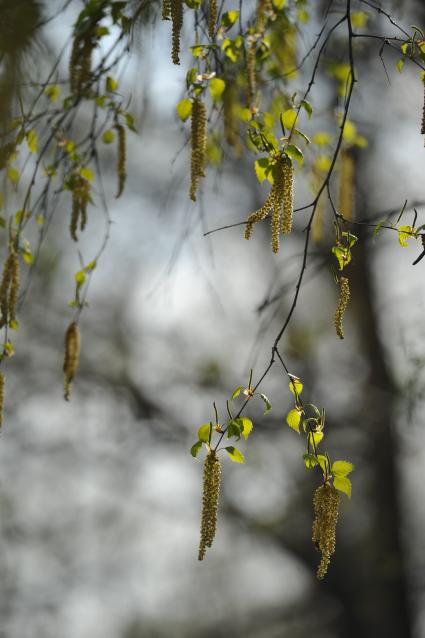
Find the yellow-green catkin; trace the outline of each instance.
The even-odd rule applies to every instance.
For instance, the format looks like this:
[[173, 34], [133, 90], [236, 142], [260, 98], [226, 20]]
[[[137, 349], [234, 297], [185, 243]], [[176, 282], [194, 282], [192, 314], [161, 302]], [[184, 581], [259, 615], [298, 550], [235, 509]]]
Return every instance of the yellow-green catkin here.
[[0, 373], [0, 428], [3, 424], [3, 423], [4, 401], [5, 399], [5, 376], [1, 371]]
[[198, 557], [200, 561], [204, 558], [207, 547], [211, 548], [216, 532], [218, 507], [220, 486], [221, 468], [220, 462], [215, 450], [210, 449], [206, 457], [204, 465], [203, 482], [203, 495], [201, 524], [200, 541]]
[[339, 198], [339, 211], [346, 220], [353, 220], [354, 196], [354, 185], [355, 167], [352, 155], [348, 150], [344, 150], [341, 152]]
[[120, 124], [116, 124], [115, 129], [117, 130], [118, 144], [117, 174], [118, 178], [118, 189], [117, 193], [116, 198], [120, 197], [124, 189], [126, 180], [126, 134], [124, 126]]
[[256, 10], [256, 31], [258, 35], [262, 36], [264, 33], [268, 14], [273, 15], [273, 8], [271, 0], [258, 0]]
[[327, 572], [331, 557], [335, 551], [336, 529], [340, 498], [336, 489], [331, 485], [327, 483], [318, 487], [314, 495], [313, 503], [315, 516], [312, 531], [312, 539], [317, 549], [321, 554], [321, 560], [317, 570], [317, 577], [320, 581], [324, 578]]
[[72, 208], [70, 224], [70, 233], [71, 237], [74, 241], [78, 241], [77, 231], [78, 229], [78, 224], [80, 224], [80, 230], [83, 231], [87, 222], [87, 208], [90, 197], [90, 182], [81, 176], [76, 176], [73, 178], [72, 197]]
[[281, 225], [281, 232], [285, 235], [290, 233], [292, 229], [293, 219], [294, 199], [293, 176], [293, 168], [292, 163], [289, 159], [285, 159], [282, 166], [283, 176], [283, 209]]
[[6, 325], [16, 322], [16, 309], [20, 282], [19, 267], [19, 259], [15, 251], [11, 250], [5, 262], [0, 287], [0, 309], [1, 313], [0, 324], [0, 328]]
[[9, 325], [16, 324], [16, 315], [18, 296], [20, 284], [20, 267], [18, 255], [13, 251], [10, 256], [11, 260], [11, 278], [9, 296], [8, 304], [9, 308]]
[[339, 277], [338, 283], [339, 285], [339, 297], [334, 320], [336, 332], [340, 339], [344, 339], [343, 322], [343, 318], [349, 301], [350, 295], [349, 282], [348, 278], [344, 277]]
[[208, 34], [210, 39], [214, 39], [216, 30], [217, 20], [218, 9], [217, 4], [217, 0], [209, 0], [208, 26]]
[[239, 131], [240, 121], [238, 117], [239, 106], [236, 88], [234, 82], [230, 82], [226, 84], [223, 94], [223, 114], [224, 134], [226, 141], [234, 150], [237, 157], [241, 155], [242, 148]]
[[78, 366], [80, 350], [80, 335], [78, 325], [74, 322], [72, 322], [67, 329], [65, 336], [65, 352], [63, 369], [64, 373], [64, 398], [68, 401], [70, 397], [71, 384], [76, 373]]
[[252, 109], [255, 105], [256, 87], [256, 38], [250, 35], [247, 41], [246, 54], [246, 63], [247, 85], [247, 99], [248, 107]]
[[424, 101], [422, 113], [421, 132], [421, 134], [425, 135], [425, 78], [423, 79], [424, 95]]
[[205, 105], [198, 95], [192, 101], [191, 124], [191, 173], [190, 198], [196, 202], [196, 194], [200, 178], [204, 176], [207, 137], [206, 126], [207, 121]]
[[92, 30], [85, 32], [83, 36], [78, 35], [74, 35], [69, 67], [71, 92], [75, 94], [80, 94], [90, 79], [91, 75], [92, 53], [94, 46], [94, 40]]
[[162, 20], [171, 20], [171, 0], [163, 0], [162, 5]]
[[180, 47], [181, 31], [183, 23], [183, 0], [170, 0], [171, 6], [172, 32], [172, 62], [177, 65], [181, 64], [180, 63]]
[[247, 221], [245, 231], [245, 239], [251, 239], [254, 224], [265, 218], [271, 211], [271, 221], [272, 249], [275, 254], [279, 249], [279, 239], [280, 233], [287, 234], [291, 231], [292, 227], [293, 207], [293, 171], [292, 164], [289, 158], [285, 157], [277, 159], [273, 174], [274, 182], [266, 201], [262, 207], [250, 215]]

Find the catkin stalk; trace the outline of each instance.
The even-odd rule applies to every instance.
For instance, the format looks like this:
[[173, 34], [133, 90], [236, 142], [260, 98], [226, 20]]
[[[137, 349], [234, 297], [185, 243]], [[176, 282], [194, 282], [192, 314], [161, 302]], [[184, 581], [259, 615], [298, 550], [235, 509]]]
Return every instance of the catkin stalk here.
[[65, 336], [65, 353], [63, 370], [64, 372], [64, 397], [68, 402], [70, 398], [71, 384], [76, 373], [78, 366], [80, 350], [80, 335], [78, 325], [74, 322], [72, 322], [67, 329]]
[[201, 522], [200, 543], [199, 547], [198, 560], [203, 560], [207, 547], [211, 547], [215, 536], [216, 530], [220, 485], [221, 469], [220, 462], [215, 451], [211, 449], [208, 453], [204, 463], [203, 484], [203, 498]]
[[332, 554], [335, 552], [336, 530], [340, 498], [336, 489], [331, 485], [327, 483], [317, 488], [313, 500], [315, 516], [312, 531], [312, 539], [317, 549], [321, 554], [321, 560], [317, 570], [317, 579], [322, 580], [326, 575]]
[[343, 318], [349, 301], [350, 295], [349, 282], [348, 278], [341, 276], [338, 281], [339, 287], [339, 297], [334, 320], [336, 332], [340, 339], [344, 339], [343, 322]]

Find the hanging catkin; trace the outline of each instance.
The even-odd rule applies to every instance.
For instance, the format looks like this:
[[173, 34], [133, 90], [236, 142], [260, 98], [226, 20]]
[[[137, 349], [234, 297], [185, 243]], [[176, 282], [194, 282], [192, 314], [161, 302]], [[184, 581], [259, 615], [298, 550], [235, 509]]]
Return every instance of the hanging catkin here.
[[118, 154], [117, 165], [118, 187], [116, 198], [120, 197], [124, 189], [126, 180], [126, 134], [124, 126], [120, 124], [116, 124], [115, 129], [117, 130], [118, 138]]
[[246, 63], [247, 85], [247, 99], [248, 107], [252, 109], [255, 105], [256, 87], [256, 41], [254, 37], [250, 36], [247, 41], [246, 52]]
[[206, 144], [207, 140], [206, 125], [206, 108], [200, 97], [198, 96], [192, 100], [191, 125], [191, 173], [190, 198], [196, 202], [196, 194], [200, 178], [205, 176], [204, 170], [205, 168]]
[[171, 20], [171, 0], [163, 0], [162, 7], [162, 20]]
[[210, 39], [213, 40], [215, 36], [216, 27], [218, 10], [217, 5], [217, 0], [209, 0], [208, 26], [208, 34]]
[[89, 81], [91, 76], [92, 54], [94, 46], [94, 38], [92, 30], [87, 30], [83, 35], [75, 34], [72, 47], [69, 69], [70, 77], [70, 84], [71, 92], [79, 95]]
[[335, 550], [336, 531], [336, 527], [338, 519], [338, 513], [340, 498], [336, 489], [332, 485], [326, 484], [317, 488], [313, 500], [315, 516], [313, 524], [312, 535], [312, 539], [317, 549], [321, 554], [321, 560], [317, 572], [317, 577], [320, 581], [324, 578], [327, 572], [331, 557]]
[[171, 6], [172, 30], [172, 60], [174, 64], [179, 65], [180, 63], [180, 45], [181, 31], [183, 23], [183, 0], [170, 0]]
[[292, 229], [293, 219], [293, 203], [294, 199], [293, 184], [293, 168], [291, 160], [289, 158], [285, 158], [282, 169], [283, 173], [283, 210], [281, 228], [281, 232], [285, 235], [290, 233]]
[[78, 229], [78, 225], [80, 222], [80, 230], [83, 231], [87, 222], [87, 208], [90, 197], [90, 182], [78, 174], [72, 178], [72, 207], [70, 223], [70, 233], [71, 237], [74, 241], [78, 241], [77, 231]]
[[292, 228], [293, 206], [293, 170], [291, 160], [285, 156], [279, 158], [276, 162], [273, 173], [274, 182], [264, 205], [248, 217], [245, 230], [245, 239], [251, 239], [254, 224], [265, 218], [271, 211], [272, 248], [273, 252], [277, 253], [279, 249], [279, 233], [288, 234]]
[[16, 321], [16, 308], [20, 282], [19, 269], [19, 260], [16, 252], [12, 250], [9, 254], [5, 262], [0, 287], [0, 309], [1, 313], [0, 324], [0, 328], [11, 323]]
[[423, 80], [424, 96], [424, 100], [422, 114], [421, 130], [421, 134], [425, 135], [425, 76]]
[[63, 371], [64, 371], [64, 398], [68, 401], [70, 397], [71, 384], [76, 373], [78, 366], [80, 350], [80, 335], [78, 325], [74, 322], [72, 322], [67, 329], [65, 336], [65, 351]]
[[207, 547], [211, 547], [215, 536], [216, 530], [220, 485], [221, 465], [215, 450], [210, 449], [207, 455], [204, 463], [203, 484], [203, 494], [201, 524], [200, 541], [198, 559], [203, 560]]
[[339, 212], [343, 215], [346, 220], [353, 220], [354, 190], [354, 181], [355, 167], [353, 158], [351, 154], [348, 150], [343, 150], [341, 153], [339, 198]]
[[0, 427], [2, 426], [3, 422], [4, 403], [5, 397], [5, 376], [1, 371], [0, 373]]
[[339, 277], [338, 283], [339, 287], [339, 297], [334, 320], [336, 332], [340, 339], [344, 339], [343, 322], [343, 318], [349, 301], [350, 295], [349, 282], [348, 278], [344, 277]]

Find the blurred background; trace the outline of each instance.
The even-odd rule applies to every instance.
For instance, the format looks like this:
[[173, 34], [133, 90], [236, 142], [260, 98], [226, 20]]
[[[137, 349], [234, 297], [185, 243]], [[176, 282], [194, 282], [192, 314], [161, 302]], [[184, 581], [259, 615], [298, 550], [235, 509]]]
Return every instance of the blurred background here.
[[[0, 440], [0, 635], [4, 638], [193, 638], [198, 637], [289, 638], [393, 638], [425, 637], [425, 502], [422, 491], [425, 456], [424, 412], [424, 262], [411, 266], [420, 249], [415, 241], [402, 250], [395, 233], [360, 227], [349, 273], [353, 293], [345, 321], [345, 341], [337, 339], [332, 322], [338, 294], [331, 271], [330, 243], [314, 244], [296, 312], [281, 348], [291, 372], [303, 378], [305, 400], [327, 408], [327, 450], [332, 458], [347, 458], [355, 464], [352, 502], [342, 495], [336, 552], [324, 583], [315, 581], [318, 558], [311, 541], [312, 497], [320, 475], [304, 470], [304, 444], [284, 421], [293, 401], [280, 368], [272, 369], [261, 388], [271, 399], [273, 411], [264, 418], [262, 405], [252, 404], [249, 414], [256, 426], [248, 442], [240, 443], [247, 462], [242, 467], [223, 459], [218, 535], [203, 564], [197, 561], [203, 461], [188, 454], [199, 426], [213, 418], [212, 401], [225, 413], [225, 401], [237, 386], [246, 384], [251, 367], [257, 380], [269, 361], [271, 346], [291, 303], [301, 263], [307, 212], [296, 214], [294, 234], [284, 240], [279, 256], [271, 254], [267, 222], [246, 243], [240, 226], [204, 236], [206, 231], [241, 221], [263, 201], [267, 190], [256, 183], [251, 158], [225, 156], [221, 169], [209, 169], [197, 205], [188, 200], [188, 129], [175, 116], [175, 105], [181, 98], [187, 64], [174, 68], [170, 61], [170, 27], [149, 15], [140, 27], [134, 49], [120, 69], [120, 91], [129, 95], [138, 133], [128, 136], [128, 184], [122, 199], [115, 200], [115, 148], [101, 151], [112, 222], [111, 239], [90, 284], [89, 307], [82, 315], [82, 358], [70, 405], [62, 399], [63, 335], [73, 313], [66, 305], [74, 293], [73, 273], [79, 268], [79, 253], [66, 234], [70, 202], [63, 196], [23, 305], [15, 357], [8, 362], [5, 421]], [[379, 55], [382, 40], [362, 42], [356, 52], [358, 77], [351, 118], [370, 143], [356, 154], [356, 218], [384, 219], [387, 211], [401, 209], [405, 200], [418, 203], [419, 225], [425, 222], [425, 152], [420, 130], [424, 88], [413, 65], [396, 72], [397, 53], [383, 52], [388, 78]], [[46, 76], [82, 7], [79, 2], [0, 1], [2, 47], [10, 46], [4, 32], [28, 33], [1, 55], [3, 81], [8, 88], [12, 72], [17, 84]], [[313, 92], [314, 117], [309, 130], [335, 130], [333, 80], [322, 70]], [[423, 2], [381, 3], [404, 25], [425, 25]], [[94, 209], [79, 249], [92, 255], [102, 240]], [[307, 181], [300, 170], [296, 174], [296, 205], [303, 206], [313, 198]], [[314, 19], [300, 35], [299, 59], [312, 44], [319, 27]], [[374, 17], [372, 32], [390, 35], [396, 31], [384, 17]], [[302, 93], [312, 68], [294, 80], [294, 89]], [[328, 57], [345, 51], [337, 36]], [[409, 207], [404, 223], [411, 224], [414, 212]], [[187, 41], [191, 43], [191, 24], [186, 24]]]

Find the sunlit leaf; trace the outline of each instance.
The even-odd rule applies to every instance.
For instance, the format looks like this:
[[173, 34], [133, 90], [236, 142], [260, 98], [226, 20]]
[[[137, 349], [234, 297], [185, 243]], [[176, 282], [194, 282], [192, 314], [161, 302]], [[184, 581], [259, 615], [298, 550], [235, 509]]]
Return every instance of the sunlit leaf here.
[[186, 98], [182, 100], [177, 104], [176, 109], [178, 115], [182, 121], [186, 121], [191, 114], [192, 110], [192, 102], [190, 99]]
[[299, 428], [301, 417], [301, 413], [299, 410], [295, 409], [291, 409], [286, 418], [286, 421], [289, 426], [299, 434], [300, 434], [300, 430]]
[[345, 477], [354, 470], [353, 464], [347, 461], [341, 460], [333, 462], [331, 469], [332, 475], [340, 477]]
[[312, 454], [304, 454], [303, 457], [306, 469], [311, 469], [315, 467], [318, 463], [316, 456]]
[[212, 431], [212, 427], [211, 423], [207, 423], [200, 426], [198, 430], [198, 440], [204, 442], [209, 444]]
[[347, 478], [342, 476], [335, 476], [333, 482], [334, 487], [338, 490], [344, 493], [349, 497], [347, 498], [351, 498], [351, 483], [350, 479]]
[[214, 101], [218, 101], [221, 97], [225, 89], [225, 81], [219, 78], [214, 78], [210, 81], [209, 86], [209, 90]]
[[320, 432], [309, 432], [308, 435], [308, 441], [309, 443], [313, 448], [319, 444], [322, 440], [324, 436], [323, 432], [318, 431]]
[[243, 464], [245, 460], [244, 455], [236, 448], [232, 446], [229, 446], [225, 448], [229, 456], [233, 462], [239, 463]]

